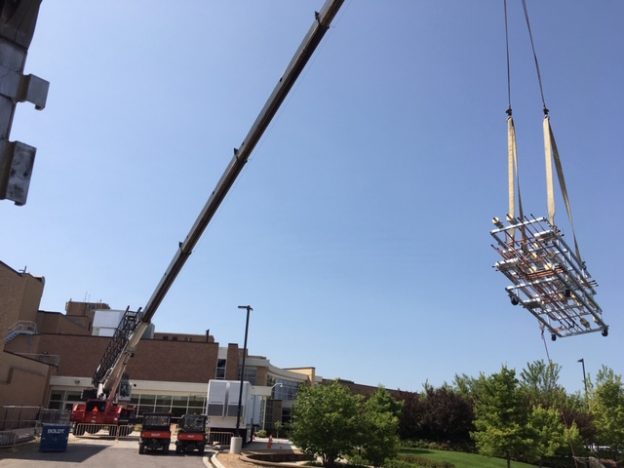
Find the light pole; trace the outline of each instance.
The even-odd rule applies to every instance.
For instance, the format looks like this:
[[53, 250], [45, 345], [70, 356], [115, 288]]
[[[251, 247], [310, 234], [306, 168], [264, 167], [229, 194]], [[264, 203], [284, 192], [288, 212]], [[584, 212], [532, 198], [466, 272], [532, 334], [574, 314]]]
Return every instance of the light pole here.
[[[262, 430], [265, 430], [266, 416], [266, 408], [268, 400], [265, 400], [263, 415], [262, 422]], [[269, 400], [273, 400], [273, 390], [277, 387], [283, 387], [283, 383], [276, 383], [271, 387], [270, 391]]]
[[243, 352], [242, 365], [240, 375], [240, 384], [238, 402], [237, 410], [236, 431], [238, 437], [240, 437], [240, 425], [241, 409], [242, 401], [243, 383], [245, 367], [245, 363], [247, 351], [247, 343], [249, 322], [250, 312], [254, 309], [249, 305], [239, 305], [238, 309], [246, 309], [246, 320]]
[[586, 375], [585, 367], [584, 362], [584, 358], [580, 358], [577, 362], [579, 362], [582, 364], [583, 376], [585, 392], [585, 395], [586, 403], [588, 403], [588, 389]]

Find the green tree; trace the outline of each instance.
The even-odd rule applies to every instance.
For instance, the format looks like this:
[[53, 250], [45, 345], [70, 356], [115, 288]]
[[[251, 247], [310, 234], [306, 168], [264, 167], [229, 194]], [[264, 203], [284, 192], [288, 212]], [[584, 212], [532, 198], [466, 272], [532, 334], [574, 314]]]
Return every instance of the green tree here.
[[[530, 442], [529, 447], [529, 452], [536, 461], [542, 464], [544, 457], [553, 457], [557, 452], [566, 442], [565, 427], [561, 421], [560, 412], [554, 408], [545, 408], [541, 406], [534, 406], [528, 416], [527, 427], [527, 431]], [[569, 435], [573, 438], [573, 433]]]
[[399, 434], [402, 439], [410, 439], [415, 438], [417, 433], [420, 419], [420, 396], [414, 392], [399, 391], [399, 397], [402, 403], [402, 409], [399, 422]]
[[503, 366], [500, 372], [492, 375], [482, 382], [475, 410], [476, 414], [475, 424], [476, 430], [472, 435], [480, 453], [492, 456], [504, 456], [507, 460], [507, 466], [511, 467], [511, 458], [526, 453], [528, 441], [526, 437], [526, 414], [514, 370]]
[[399, 442], [398, 432], [399, 428], [399, 417], [402, 407], [401, 403], [394, 400], [388, 391], [381, 387], [363, 404], [363, 425], [361, 434], [362, 454], [367, 461], [374, 466], [378, 467], [383, 465], [386, 459], [390, 459], [396, 455]]
[[276, 438], [279, 438], [280, 431], [282, 431], [283, 427], [283, 423], [280, 421], [275, 421], [273, 425], [273, 428], [276, 434]]
[[422, 408], [419, 434], [420, 438], [442, 442], [446, 441], [470, 443], [470, 433], [474, 428], [474, 415], [472, 401], [446, 384], [438, 388], [426, 384], [422, 399]]
[[327, 385], [304, 386], [299, 392], [294, 408], [291, 438], [296, 445], [309, 454], [322, 456], [324, 466], [334, 466], [337, 458], [350, 455], [360, 440], [361, 415], [360, 410], [360, 398], [354, 395], [344, 386], [335, 382]]
[[578, 454], [583, 451], [582, 446], [589, 446], [595, 443], [596, 429], [593, 420], [593, 416], [589, 410], [585, 397], [579, 393], [567, 395], [561, 407], [562, 420], [569, 430], [574, 424], [582, 443], [580, 444], [571, 444], [570, 448], [573, 454]]
[[564, 429], [564, 439], [565, 443], [570, 449], [573, 456], [585, 450], [584, 443], [581, 432], [575, 421], [572, 424]]
[[474, 402], [478, 399], [487, 378], [483, 373], [480, 373], [479, 377], [475, 378], [467, 375], [468, 374], [455, 375], [454, 381], [452, 387], [456, 392]]
[[592, 393], [590, 408], [594, 418], [594, 422], [597, 432], [597, 438], [600, 445], [609, 446], [609, 452], [617, 456], [624, 450], [624, 387], [621, 376], [616, 374], [613, 370], [603, 366], [596, 376], [596, 383]]
[[565, 400], [566, 394], [565, 389], [558, 383], [561, 366], [555, 363], [547, 363], [541, 359], [533, 362], [527, 363], [527, 367], [520, 372], [520, 386], [526, 397], [530, 406], [542, 406], [546, 408], [560, 407]]

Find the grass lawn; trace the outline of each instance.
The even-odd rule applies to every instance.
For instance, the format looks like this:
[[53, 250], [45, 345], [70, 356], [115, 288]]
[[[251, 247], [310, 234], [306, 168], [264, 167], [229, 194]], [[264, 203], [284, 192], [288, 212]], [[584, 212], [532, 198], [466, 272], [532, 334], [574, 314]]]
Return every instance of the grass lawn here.
[[[413, 455], [425, 457], [436, 461], [453, 463], [456, 468], [506, 468], [506, 460], [498, 458], [487, 457], [482, 455], [470, 453], [447, 451], [404, 447], [399, 450], [399, 455]], [[522, 468], [534, 467], [534, 465], [512, 461], [511, 466]]]

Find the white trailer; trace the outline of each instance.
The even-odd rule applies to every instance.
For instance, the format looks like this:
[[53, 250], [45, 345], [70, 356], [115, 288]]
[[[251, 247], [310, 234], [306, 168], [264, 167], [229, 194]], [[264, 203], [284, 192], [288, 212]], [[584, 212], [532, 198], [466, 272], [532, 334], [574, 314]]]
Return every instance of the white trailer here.
[[[206, 409], [207, 415], [207, 426], [211, 432], [226, 432], [235, 433], [237, 424], [239, 395], [240, 389], [240, 381], [222, 380], [210, 380], [208, 384], [207, 403]], [[264, 394], [255, 390], [259, 389], [246, 381], [243, 381], [240, 415], [240, 429], [245, 432], [244, 440], [250, 441], [254, 426], [258, 426], [261, 421], [261, 404]]]

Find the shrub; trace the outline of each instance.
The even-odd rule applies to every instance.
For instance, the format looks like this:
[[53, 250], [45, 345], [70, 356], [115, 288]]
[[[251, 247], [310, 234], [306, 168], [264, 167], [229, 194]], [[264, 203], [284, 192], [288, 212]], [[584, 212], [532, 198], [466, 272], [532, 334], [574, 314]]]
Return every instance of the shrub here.
[[388, 461], [385, 466], [387, 468], [412, 468], [415, 466], [426, 468], [455, 468], [454, 464], [448, 462], [432, 460], [426, 457], [413, 455], [402, 455], [395, 459]]

